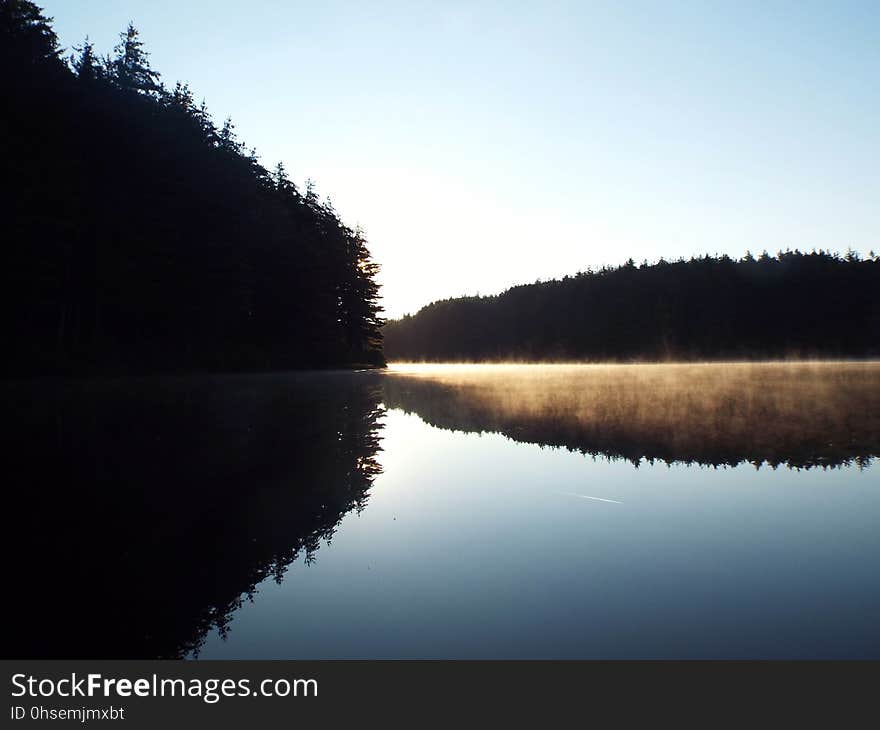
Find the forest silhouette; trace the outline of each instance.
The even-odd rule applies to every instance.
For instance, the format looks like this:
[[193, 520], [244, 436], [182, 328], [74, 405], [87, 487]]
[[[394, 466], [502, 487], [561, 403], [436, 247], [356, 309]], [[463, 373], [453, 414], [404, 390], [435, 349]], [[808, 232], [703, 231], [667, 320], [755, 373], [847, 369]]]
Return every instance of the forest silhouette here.
[[8, 296], [5, 369], [7, 374], [272, 370], [357, 364], [383, 365], [376, 264], [371, 258], [363, 231], [345, 226], [330, 203], [321, 201], [311, 182], [303, 192], [291, 182], [282, 164], [268, 172], [237, 137], [231, 119], [217, 126], [186, 84], [164, 87], [133, 24], [123, 31], [112, 54], [101, 56], [87, 39], [65, 59], [49, 20], [28, 0], [0, 0], [0, 74], [5, 96], [0, 128], [4, 143], [2, 186]]
[[515, 286], [496, 296], [467, 296], [435, 302], [408, 316], [388, 322], [384, 328], [385, 354], [390, 361], [652, 361], [724, 359], [876, 357], [880, 352], [880, 258], [873, 256], [864, 260], [852, 251], [843, 256], [821, 251], [804, 254], [796, 250], [755, 257], [749, 254], [737, 261], [725, 256], [636, 265], [632, 260], [621, 267], [582, 272], [562, 279]]

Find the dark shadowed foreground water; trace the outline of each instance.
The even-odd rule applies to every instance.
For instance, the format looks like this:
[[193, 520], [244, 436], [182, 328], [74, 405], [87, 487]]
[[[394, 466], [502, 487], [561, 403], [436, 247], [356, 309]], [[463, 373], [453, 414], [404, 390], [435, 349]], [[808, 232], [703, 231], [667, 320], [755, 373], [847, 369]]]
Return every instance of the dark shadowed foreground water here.
[[873, 364], [779, 365], [416, 367], [370, 372], [5, 384], [8, 520], [14, 548], [5, 575], [14, 618], [7, 656], [270, 658], [429, 658], [880, 657], [880, 482], [875, 457], [880, 455], [880, 366]]

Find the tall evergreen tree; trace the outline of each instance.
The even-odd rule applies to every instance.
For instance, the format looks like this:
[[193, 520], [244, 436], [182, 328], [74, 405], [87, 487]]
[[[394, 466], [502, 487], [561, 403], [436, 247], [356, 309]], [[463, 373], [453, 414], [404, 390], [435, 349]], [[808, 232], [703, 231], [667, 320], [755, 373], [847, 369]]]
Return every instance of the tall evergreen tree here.
[[20, 65], [20, 71], [25, 72], [27, 68], [35, 64], [59, 61], [60, 51], [57, 37], [51, 26], [52, 19], [45, 16], [39, 7], [27, 0], [0, 0], [0, 55], [6, 64], [13, 60]]
[[149, 55], [144, 49], [137, 30], [131, 21], [125, 31], [120, 34], [120, 40], [114, 49], [114, 56], [111, 63], [114, 81], [122, 88], [150, 95], [157, 95], [163, 90], [159, 82], [160, 74], [149, 67]]
[[78, 79], [82, 82], [91, 83], [101, 77], [105, 74], [105, 68], [101, 61], [96, 55], [94, 51], [94, 47], [87, 35], [80, 47], [74, 47], [75, 53], [69, 57], [69, 62]]

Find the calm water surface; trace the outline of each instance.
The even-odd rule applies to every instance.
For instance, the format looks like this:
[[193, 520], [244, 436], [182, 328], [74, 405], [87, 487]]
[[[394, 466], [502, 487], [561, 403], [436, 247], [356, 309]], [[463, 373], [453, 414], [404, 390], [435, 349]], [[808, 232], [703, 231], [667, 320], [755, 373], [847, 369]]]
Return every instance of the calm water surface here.
[[[29, 444], [40, 438], [56, 460], [21, 477], [45, 488], [60, 468], [91, 481], [42, 511], [40, 549], [66, 577], [47, 569], [23, 571], [23, 648], [31, 654], [229, 658], [397, 658], [880, 657], [880, 481], [877, 469], [879, 368], [875, 365], [800, 366], [666, 368], [402, 368], [373, 373], [127, 381], [59, 389], [46, 405], [22, 404], [34, 423]], [[63, 553], [52, 539], [71, 510], [81, 511], [91, 536], [82, 546], [81, 530], [67, 529]], [[81, 562], [77, 553], [108, 556]], [[24, 385], [6, 398], [25, 398]]]

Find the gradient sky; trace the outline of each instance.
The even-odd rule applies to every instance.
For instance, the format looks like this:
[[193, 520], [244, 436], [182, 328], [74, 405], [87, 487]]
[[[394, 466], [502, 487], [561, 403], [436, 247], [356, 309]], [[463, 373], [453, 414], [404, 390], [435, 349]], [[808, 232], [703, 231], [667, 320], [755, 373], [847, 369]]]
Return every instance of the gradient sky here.
[[269, 168], [281, 159], [297, 183], [311, 177], [349, 225], [362, 224], [379, 263], [387, 316], [400, 316], [436, 299], [465, 294], [498, 292], [509, 286], [623, 261], [790, 248], [880, 249], [880, 2], [831, 2], [405, 2], [105, 0], [35, 0], [51, 15], [63, 46], [77, 45], [87, 33], [100, 52], [109, 52], [129, 20], [134, 21], [166, 86], [183, 79], [207, 103], [218, 124], [231, 115], [239, 134]]

